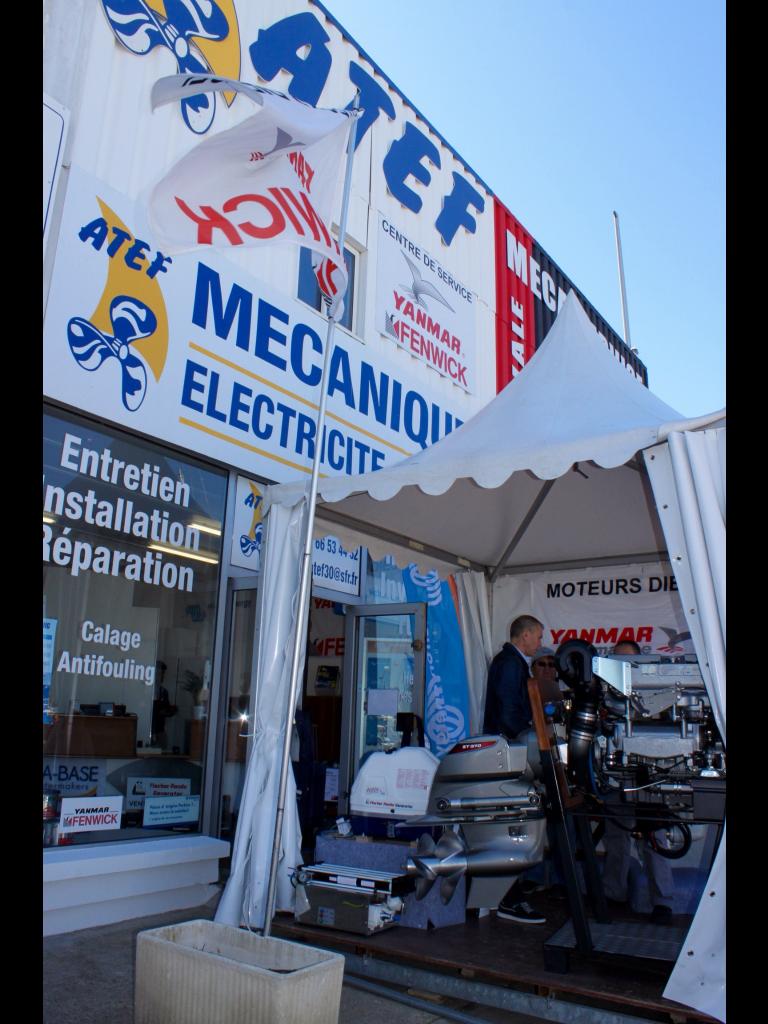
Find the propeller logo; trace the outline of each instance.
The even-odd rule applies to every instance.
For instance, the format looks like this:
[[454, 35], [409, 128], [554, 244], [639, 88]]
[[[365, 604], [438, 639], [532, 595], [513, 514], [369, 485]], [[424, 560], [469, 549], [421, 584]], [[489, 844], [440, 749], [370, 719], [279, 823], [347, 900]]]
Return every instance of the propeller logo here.
[[[167, 49], [175, 59], [179, 73], [192, 75], [215, 74], [238, 80], [240, 73], [240, 42], [234, 0], [115, 0], [101, 0], [105, 15], [116, 39], [134, 55], [144, 56], [159, 47]], [[199, 93], [181, 99], [182, 116], [189, 129], [198, 135], [209, 130], [215, 116], [216, 98], [214, 93]], [[227, 91], [224, 96], [228, 106], [232, 104], [236, 93]]]
[[249, 481], [250, 494], [245, 498], [244, 503], [247, 507], [252, 507], [253, 511], [250, 529], [247, 534], [241, 534], [239, 542], [241, 551], [244, 556], [249, 557], [260, 550], [263, 531], [262, 513], [261, 506], [263, 498], [259, 490]]
[[[119, 366], [120, 372], [115, 379], [114, 370], [104, 370], [103, 375], [108, 393], [110, 380], [116, 381], [122, 403], [127, 411], [134, 413], [140, 409], [147, 395], [149, 376], [159, 382], [165, 366], [168, 350], [168, 318], [163, 295], [157, 278], [151, 278], [144, 271], [145, 262], [135, 267], [116, 251], [107, 259], [107, 277], [98, 303], [89, 316], [72, 316], [67, 323], [67, 340], [72, 356], [82, 370], [95, 374], [104, 366]], [[105, 235], [108, 230], [124, 239], [128, 252], [136, 240], [133, 232], [105, 202], [96, 197], [101, 212]]]
[[127, 295], [118, 295], [110, 302], [109, 315], [112, 326], [112, 335], [102, 332], [88, 320], [80, 317], [70, 319], [67, 329], [68, 342], [73, 356], [82, 369], [91, 372], [98, 370], [106, 360], [114, 358], [120, 362], [122, 373], [122, 403], [129, 412], [136, 412], [143, 403], [147, 389], [147, 373], [143, 362], [130, 347], [137, 340], [148, 337], [156, 331], [157, 319], [151, 309], [139, 300]]
[[260, 549], [263, 530], [263, 525], [260, 523], [254, 527], [252, 534], [247, 535], [243, 534], [240, 538], [240, 544], [241, 552], [249, 558], [252, 554]]

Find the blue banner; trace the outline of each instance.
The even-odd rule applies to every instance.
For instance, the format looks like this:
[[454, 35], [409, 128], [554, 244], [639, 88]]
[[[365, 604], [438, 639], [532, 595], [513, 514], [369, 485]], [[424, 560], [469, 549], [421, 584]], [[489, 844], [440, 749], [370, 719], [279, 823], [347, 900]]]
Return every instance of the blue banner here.
[[468, 688], [463, 649], [455, 605], [449, 582], [441, 581], [436, 571], [422, 575], [413, 564], [403, 571], [403, 583], [407, 602], [427, 602], [427, 634], [425, 700], [425, 734], [427, 746], [437, 757], [441, 757], [460, 739], [468, 735], [469, 710], [468, 703]]

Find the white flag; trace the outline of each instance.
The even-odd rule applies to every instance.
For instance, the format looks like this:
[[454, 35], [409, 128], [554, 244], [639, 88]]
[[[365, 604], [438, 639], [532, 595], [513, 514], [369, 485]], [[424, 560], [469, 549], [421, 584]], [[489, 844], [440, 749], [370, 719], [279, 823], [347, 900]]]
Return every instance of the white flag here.
[[348, 285], [348, 277], [345, 263], [336, 256], [335, 261], [324, 257], [318, 252], [313, 252], [311, 258], [312, 268], [318, 285], [324, 298], [329, 317], [333, 317], [339, 322], [343, 320], [345, 306], [343, 301]]
[[158, 80], [152, 90], [152, 107], [203, 91], [242, 91], [261, 106], [259, 111], [233, 128], [207, 138], [177, 162], [153, 188], [149, 197], [149, 220], [159, 246], [172, 253], [207, 245], [224, 248], [292, 242], [312, 250], [326, 268], [323, 279], [333, 283], [329, 293], [318, 278], [321, 289], [332, 300], [330, 314], [336, 313], [347, 287], [347, 270], [331, 230], [335, 189], [343, 169], [349, 132], [355, 112], [316, 108], [268, 89], [216, 76], [174, 75]]

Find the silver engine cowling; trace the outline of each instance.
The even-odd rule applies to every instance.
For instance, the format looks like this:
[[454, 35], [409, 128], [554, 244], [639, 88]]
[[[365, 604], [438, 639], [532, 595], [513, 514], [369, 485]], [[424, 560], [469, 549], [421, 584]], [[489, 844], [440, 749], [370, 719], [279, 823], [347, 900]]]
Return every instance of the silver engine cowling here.
[[439, 878], [442, 903], [450, 901], [461, 876], [494, 880], [488, 885], [472, 887], [482, 891], [468, 906], [496, 905], [517, 874], [543, 860], [546, 829], [542, 790], [529, 759], [529, 738], [511, 742], [500, 736], [482, 735], [459, 741], [442, 759], [437, 769], [430, 792], [427, 813], [424, 817], [409, 821], [409, 825], [442, 826], [446, 829], [436, 844], [430, 834], [421, 835], [415, 855], [406, 862], [406, 872], [416, 878], [416, 898], [423, 898]]

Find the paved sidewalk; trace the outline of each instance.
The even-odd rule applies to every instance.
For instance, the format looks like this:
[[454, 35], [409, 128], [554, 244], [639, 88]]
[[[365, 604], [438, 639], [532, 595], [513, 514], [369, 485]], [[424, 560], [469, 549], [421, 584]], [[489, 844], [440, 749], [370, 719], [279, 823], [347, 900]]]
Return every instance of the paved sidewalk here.
[[[133, 1000], [136, 935], [140, 931], [189, 920], [213, 918], [219, 895], [204, 906], [48, 937], [43, 940], [43, 1024], [134, 1024]], [[342, 990], [339, 1024], [444, 1024], [446, 1018], [440, 1015], [440, 1004], [435, 1004], [435, 1011], [418, 1009], [345, 985]], [[494, 1024], [537, 1024], [534, 1018], [478, 1006], [450, 998], [442, 1004]], [[226, 1020], [210, 1024], [227, 1024]]]

